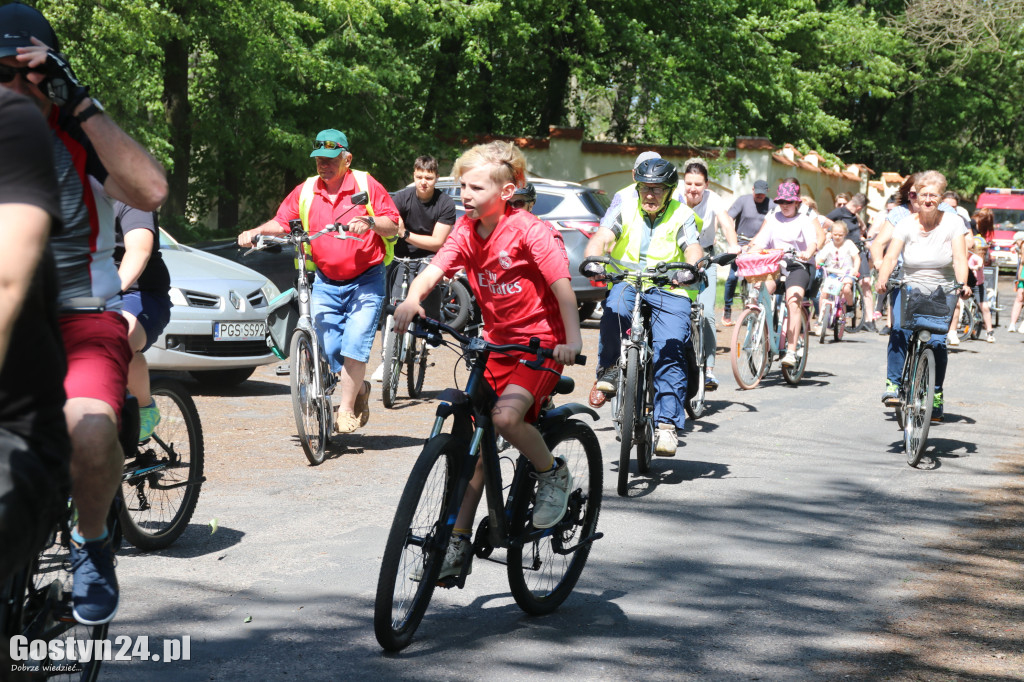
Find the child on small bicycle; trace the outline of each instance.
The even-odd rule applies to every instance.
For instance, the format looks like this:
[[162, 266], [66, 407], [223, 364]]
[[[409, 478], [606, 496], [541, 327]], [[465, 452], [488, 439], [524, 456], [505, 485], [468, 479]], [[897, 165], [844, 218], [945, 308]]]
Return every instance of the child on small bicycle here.
[[[847, 239], [848, 229], [847, 225], [841, 221], [837, 221], [833, 223], [831, 238], [816, 256], [817, 266], [822, 266], [832, 271], [840, 270], [844, 272], [840, 276], [843, 283], [842, 293], [846, 302], [847, 310], [853, 310], [853, 287], [856, 280], [855, 273], [859, 272], [860, 266], [860, 253], [855, 244]], [[835, 276], [828, 272], [827, 276]]]
[[1015, 332], [1024, 333], [1024, 320], [1018, 329], [1017, 324], [1024, 302], [1024, 232], [1017, 232], [1014, 238], [1013, 248], [1017, 255], [1018, 263], [1014, 287], [1015, 296], [1011, 311], [1010, 321], [1008, 332], [1013, 333]]
[[[461, 197], [467, 213], [457, 221], [451, 235], [428, 266], [411, 283], [406, 299], [394, 312], [395, 326], [401, 334], [416, 315], [425, 315], [420, 303], [442, 278], [464, 268], [482, 312], [485, 340], [498, 344], [528, 344], [532, 336], [554, 351], [554, 359], [543, 363], [555, 373], [530, 369], [520, 361], [531, 358], [518, 354], [492, 354], [487, 365], [487, 379], [499, 397], [492, 414], [495, 430], [532, 462], [538, 482], [532, 525], [538, 529], [555, 526], [565, 514], [573, 479], [564, 461], [554, 459], [533, 422], [538, 416], [542, 404], [552, 391], [562, 365], [571, 365], [582, 348], [576, 299], [570, 284], [567, 257], [549, 227], [526, 210], [514, 209], [510, 204], [518, 187], [525, 184], [525, 159], [516, 146], [500, 141], [474, 147], [457, 159], [451, 174], [460, 180]], [[465, 494], [439, 578], [458, 575], [471, 548], [472, 526], [484, 486], [482, 467], [478, 466]]]

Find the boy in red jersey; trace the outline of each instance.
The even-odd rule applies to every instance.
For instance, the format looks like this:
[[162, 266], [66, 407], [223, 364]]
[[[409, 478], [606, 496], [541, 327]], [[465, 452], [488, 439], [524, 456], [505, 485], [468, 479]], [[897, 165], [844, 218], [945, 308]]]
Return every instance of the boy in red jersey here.
[[[411, 283], [407, 298], [394, 312], [396, 328], [401, 334], [416, 314], [425, 315], [420, 303], [442, 278], [464, 267], [482, 313], [485, 339], [495, 344], [525, 344], [536, 336], [544, 347], [553, 347], [555, 359], [544, 364], [558, 371], [565, 364], [571, 365], [582, 348], [576, 299], [572, 290], [564, 248], [559, 246], [549, 227], [527, 211], [512, 208], [509, 202], [525, 180], [525, 159], [519, 149], [506, 142], [494, 142], [469, 149], [456, 161], [451, 175], [460, 179], [461, 197], [467, 213], [456, 222], [454, 229], [429, 266]], [[565, 463], [554, 458], [533, 422], [558, 379], [553, 373], [529, 369], [519, 361], [522, 356], [493, 354], [488, 361], [487, 378], [499, 397], [492, 414], [494, 428], [533, 464], [539, 480], [532, 523], [538, 529], [556, 525], [565, 513], [572, 478]], [[472, 525], [483, 490], [483, 473], [479, 465], [463, 500], [440, 577], [458, 575], [470, 550]]]

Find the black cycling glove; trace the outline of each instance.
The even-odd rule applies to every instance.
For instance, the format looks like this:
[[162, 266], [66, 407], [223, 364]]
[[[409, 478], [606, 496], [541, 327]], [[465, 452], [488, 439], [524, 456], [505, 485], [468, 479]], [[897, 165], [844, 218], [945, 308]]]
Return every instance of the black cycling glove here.
[[594, 279], [603, 278], [608, 274], [603, 264], [596, 262], [585, 263], [583, 267], [584, 274]]
[[669, 277], [670, 281], [678, 285], [684, 285], [691, 284], [696, 281], [696, 276], [690, 269], [680, 269], [669, 272]]
[[72, 110], [85, 99], [89, 97], [89, 89], [78, 80], [65, 56], [52, 50], [48, 52], [47, 59], [43, 66], [45, 77], [40, 86], [50, 100], [58, 106], [67, 106]]

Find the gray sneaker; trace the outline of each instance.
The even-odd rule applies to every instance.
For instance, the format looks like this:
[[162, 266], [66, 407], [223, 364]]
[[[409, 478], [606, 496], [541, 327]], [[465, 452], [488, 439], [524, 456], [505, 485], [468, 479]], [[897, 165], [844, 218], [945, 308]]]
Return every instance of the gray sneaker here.
[[[462, 535], [453, 535], [450, 540], [438, 579], [442, 579], [459, 575], [468, 555], [473, 548], [469, 537]], [[417, 582], [423, 579], [424, 565], [419, 561], [410, 574], [410, 579]], [[472, 569], [471, 563], [466, 573], [471, 575]]]
[[573, 482], [571, 474], [565, 461], [560, 458], [556, 458], [555, 467], [546, 472], [530, 474], [538, 480], [535, 503], [533, 513], [533, 526], [538, 529], [544, 529], [552, 527], [560, 521], [566, 512], [569, 495]]
[[609, 397], [614, 396], [617, 391], [617, 386], [619, 378], [619, 368], [617, 364], [611, 367], [603, 369], [600, 373], [596, 383], [595, 388]]

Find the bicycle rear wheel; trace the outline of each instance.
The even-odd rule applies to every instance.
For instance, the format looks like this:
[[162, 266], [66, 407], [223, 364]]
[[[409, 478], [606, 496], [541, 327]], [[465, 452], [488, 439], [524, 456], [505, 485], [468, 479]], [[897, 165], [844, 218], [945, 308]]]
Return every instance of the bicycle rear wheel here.
[[382, 402], [386, 408], [392, 408], [396, 402], [402, 363], [403, 337], [396, 333], [394, 329], [394, 318], [389, 315], [385, 324], [384, 345], [382, 389]]
[[638, 394], [639, 353], [637, 347], [630, 347], [627, 352], [626, 367], [621, 371], [624, 379], [621, 389], [620, 416], [620, 442], [619, 469], [617, 479], [617, 494], [621, 496], [627, 496], [628, 490], [629, 465], [634, 442], [636, 419], [636, 409]]
[[[579, 544], [595, 534], [600, 509], [602, 490], [602, 473], [601, 450], [596, 436], [590, 427], [578, 420], [570, 419], [545, 434], [545, 440], [554, 456], [564, 458], [573, 479], [567, 511], [563, 519], [544, 536], [520, 546], [511, 546], [507, 553], [507, 570], [511, 592], [517, 604], [530, 615], [542, 615], [552, 612], [568, 597], [578, 580], [589, 555], [592, 543]], [[535, 483], [533, 478], [523, 476], [524, 483], [533, 489], [527, 494], [520, 493], [511, 517], [513, 532], [528, 532], [533, 529], [529, 522], [534, 502]]]
[[819, 343], [824, 344], [828, 330], [834, 323], [832, 309], [832, 302], [828, 301], [821, 304], [818, 319], [820, 329], [819, 334]]
[[410, 398], [418, 398], [422, 391], [428, 359], [428, 344], [407, 333], [406, 338], [406, 363], [407, 385]]
[[923, 455], [930, 426], [933, 406], [935, 374], [934, 355], [932, 349], [926, 347], [920, 352], [909, 392], [904, 437], [907, 461], [910, 466], [916, 467]]
[[290, 379], [293, 410], [300, 442], [310, 464], [317, 465], [324, 461], [326, 444], [329, 437], [329, 408], [323, 395], [317, 395], [316, 385], [314, 373], [318, 371], [314, 359], [313, 342], [308, 332], [302, 328], [293, 332], [290, 351], [291, 365]]
[[149, 551], [167, 547], [184, 532], [195, 510], [203, 482], [204, 444], [201, 422], [193, 400], [180, 382], [158, 377], [152, 381], [151, 393], [160, 411], [161, 419], [151, 438], [139, 445], [133, 454], [126, 453], [122, 486], [124, 504], [120, 507], [119, 516], [124, 537], [137, 548]]
[[865, 303], [861, 292], [858, 285], [854, 285], [854, 300], [851, 315], [852, 313], [851, 325], [855, 331], [861, 321], [867, 320], [872, 311], [867, 311], [863, 310]]
[[972, 318], [970, 333], [970, 338], [973, 340], [977, 340], [980, 336], [983, 325], [983, 320], [980, 308], [976, 305], [971, 306], [971, 320]]
[[805, 371], [809, 352], [809, 318], [807, 308], [801, 306], [801, 313], [799, 317], [800, 323], [800, 327], [797, 333], [797, 342], [796, 349], [799, 359], [798, 363], [793, 367], [789, 369], [784, 363], [781, 368], [784, 380], [791, 385], [797, 385], [801, 379]]
[[[702, 334], [698, 331], [691, 331], [692, 337], [692, 346], [693, 359], [687, 357], [687, 364], [692, 363], [692, 371], [687, 374], [687, 390], [688, 398], [684, 404], [685, 411], [693, 419], [698, 419], [705, 413], [706, 407], [705, 399], [706, 395], [706, 372], [703, 347]], [[653, 372], [650, 378], [653, 382]]]
[[732, 336], [731, 363], [734, 376], [738, 385], [743, 389], [752, 389], [758, 385], [765, 371], [768, 362], [767, 335], [767, 328], [757, 310], [746, 308], [740, 315], [736, 322]]

